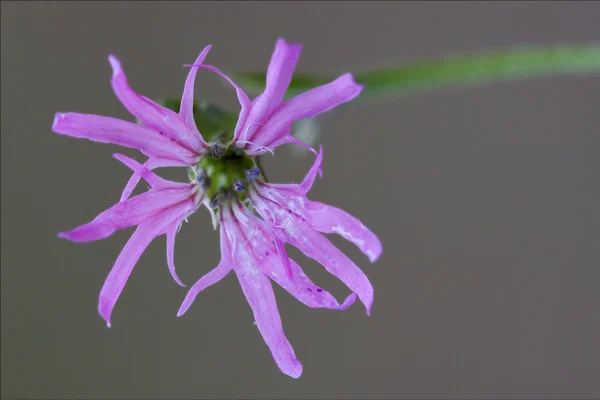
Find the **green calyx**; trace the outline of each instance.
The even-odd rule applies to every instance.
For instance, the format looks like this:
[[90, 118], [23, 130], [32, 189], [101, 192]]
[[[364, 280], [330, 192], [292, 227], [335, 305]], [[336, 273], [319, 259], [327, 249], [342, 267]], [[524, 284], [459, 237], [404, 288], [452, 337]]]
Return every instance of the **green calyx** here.
[[243, 151], [232, 146], [224, 150], [223, 156], [217, 157], [210, 152], [206, 154], [196, 166], [188, 168], [188, 175], [191, 181], [198, 182], [203, 189], [206, 197], [216, 206], [223, 200], [236, 198], [240, 200], [245, 200], [247, 196], [247, 187], [249, 183], [246, 178], [246, 172], [254, 168], [258, 168], [254, 158], [247, 156]]

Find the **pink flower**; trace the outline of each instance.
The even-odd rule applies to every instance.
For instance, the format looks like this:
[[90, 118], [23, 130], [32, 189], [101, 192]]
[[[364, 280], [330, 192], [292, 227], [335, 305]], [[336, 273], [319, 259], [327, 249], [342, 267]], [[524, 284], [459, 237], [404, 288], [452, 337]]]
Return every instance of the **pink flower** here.
[[167, 234], [167, 261], [170, 272], [177, 283], [184, 286], [175, 273], [174, 258], [175, 237], [181, 223], [192, 213], [196, 211], [204, 198], [202, 190], [197, 183], [178, 183], [162, 179], [135, 161], [123, 155], [115, 154], [116, 158], [145, 179], [152, 186], [149, 191], [116, 204], [100, 214], [92, 221], [67, 232], [62, 232], [58, 236], [74, 242], [88, 242], [106, 238], [117, 230], [137, 225], [137, 228], [123, 249], [106, 280], [99, 297], [98, 311], [110, 327], [110, 319], [113, 308], [139, 258], [154, 238], [163, 234]]
[[354, 81], [352, 75], [348, 73], [341, 76], [332, 82], [310, 90], [284, 102], [283, 101], [301, 52], [301, 44], [289, 44], [283, 39], [278, 39], [267, 70], [266, 85], [264, 92], [251, 101], [246, 93], [230, 78], [215, 67], [196, 62], [191, 66], [206, 68], [219, 74], [227, 80], [236, 90], [241, 109], [231, 144], [244, 149], [247, 155], [254, 156], [270, 151], [280, 145], [287, 143], [294, 143], [308, 147], [290, 135], [291, 124], [300, 119], [312, 117], [327, 111], [353, 99], [359, 95], [364, 87]]
[[[175, 112], [154, 102], [146, 97], [137, 94], [129, 85], [124, 71], [119, 60], [111, 54], [109, 60], [113, 72], [111, 82], [114, 92], [125, 108], [141, 122], [140, 124], [103, 116], [75, 113], [56, 113], [52, 128], [54, 132], [78, 138], [84, 138], [103, 143], [111, 143], [137, 149], [150, 158], [143, 166], [151, 170], [158, 167], [177, 166], [195, 166], [210, 149], [212, 145], [206, 143], [196, 126], [193, 113], [193, 98], [195, 78], [198, 68], [192, 66], [186, 79], [182, 96], [180, 112]], [[139, 174], [134, 174], [124, 189], [121, 200], [128, 198], [139, 181]], [[194, 63], [201, 64], [211, 48], [210, 44], [200, 54]]]
[[[255, 157], [286, 143], [295, 143], [308, 147], [290, 135], [291, 124], [299, 119], [316, 116], [358, 96], [363, 87], [355, 82], [350, 74], [343, 75], [332, 82], [283, 101], [300, 54], [301, 46], [278, 39], [268, 68], [265, 91], [251, 102], [244, 91], [218, 69], [203, 62], [211, 46], [207, 46], [192, 65], [185, 83], [180, 112], [176, 113], [136, 93], [130, 88], [120, 63], [114, 56], [108, 57], [113, 70], [112, 85], [119, 100], [139, 120], [139, 124], [102, 116], [73, 113], [57, 113], [52, 127], [56, 133], [139, 149], [149, 158], [143, 166], [121, 154], [114, 156], [134, 171], [118, 204], [99, 214], [92, 222], [58, 235], [75, 242], [86, 242], [106, 238], [118, 229], [134, 226], [138, 227], [117, 259], [100, 293], [99, 312], [109, 326], [113, 308], [139, 258], [153, 239], [163, 234], [167, 234], [167, 264], [174, 279], [183, 286], [176, 275], [173, 261], [175, 236], [181, 222], [203, 204], [209, 209], [214, 223], [220, 223], [221, 261], [217, 267], [202, 277], [189, 291], [177, 315], [186, 312], [199, 292], [220, 280], [233, 269], [254, 314], [256, 324], [280, 369], [296, 379], [302, 374], [302, 367], [284, 334], [271, 283], [272, 279], [308, 307], [344, 310], [359, 297], [369, 314], [373, 301], [373, 288], [364, 273], [321, 233], [337, 233], [355, 244], [373, 263], [382, 254], [382, 247], [377, 237], [355, 218], [340, 209], [306, 199], [317, 173], [321, 173], [322, 148], [314, 164], [301, 184], [270, 184], [261, 180]], [[199, 67], [210, 70], [226, 78], [236, 90], [242, 108], [234, 132], [230, 132], [226, 142], [206, 143], [196, 126], [193, 113], [193, 92], [195, 76]], [[352, 293], [340, 304], [330, 293], [315, 285], [286, 253], [285, 243], [289, 243], [323, 265], [325, 269], [345, 283]], [[167, 166], [187, 166], [190, 183], [169, 182], [152, 173], [151, 169]], [[152, 186], [148, 192], [129, 198], [141, 176]]]
[[[178, 317], [186, 312], [199, 292], [220, 280], [233, 270], [254, 313], [255, 321], [277, 364], [284, 373], [296, 379], [302, 374], [302, 366], [285, 336], [270, 281], [275, 281], [291, 294], [309, 307], [342, 310], [351, 305], [357, 294], [369, 313], [373, 300], [373, 289], [369, 281], [362, 271], [321, 233], [337, 233], [353, 243], [374, 262], [379, 258], [383, 248], [377, 237], [355, 218], [341, 210], [324, 204], [310, 201], [305, 196], [312, 186], [317, 173], [321, 168], [322, 148], [316, 161], [301, 184], [269, 184], [255, 178], [249, 182], [249, 203], [263, 219], [256, 217], [241, 200], [222, 201], [219, 211], [221, 246], [221, 262], [217, 267], [202, 277], [189, 291], [179, 311]], [[308, 256], [319, 262], [330, 272], [346, 284], [353, 293], [340, 305], [331, 294], [315, 285], [303, 272], [299, 265], [289, 258], [285, 250], [284, 242], [292, 244]]]

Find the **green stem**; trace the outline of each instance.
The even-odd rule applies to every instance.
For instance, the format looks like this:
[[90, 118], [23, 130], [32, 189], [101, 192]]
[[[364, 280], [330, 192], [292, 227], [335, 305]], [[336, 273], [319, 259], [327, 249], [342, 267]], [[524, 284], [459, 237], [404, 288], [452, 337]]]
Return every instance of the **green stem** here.
[[[506, 50], [488, 51], [464, 55], [450, 56], [434, 60], [412, 62], [397, 66], [354, 73], [355, 80], [366, 86], [362, 96], [372, 96], [409, 93], [418, 90], [434, 89], [449, 86], [491, 82], [509, 79], [565, 74], [600, 73], [600, 43], [578, 45], [556, 45], [544, 47], [520, 47]], [[296, 73], [290, 85], [288, 95], [294, 95], [331, 81], [335, 76], [324, 76]], [[265, 73], [243, 73], [233, 74], [241, 86], [254, 93], [262, 92], [265, 84]]]

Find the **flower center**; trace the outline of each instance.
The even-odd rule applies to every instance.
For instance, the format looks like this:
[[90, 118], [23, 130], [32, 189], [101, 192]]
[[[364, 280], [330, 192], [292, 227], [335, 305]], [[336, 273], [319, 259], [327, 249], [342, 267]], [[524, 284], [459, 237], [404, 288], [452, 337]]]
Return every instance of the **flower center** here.
[[197, 182], [202, 188], [205, 194], [206, 198], [210, 199], [210, 208], [216, 208], [225, 200], [236, 198], [241, 200], [245, 200], [247, 193], [247, 183], [257, 178], [260, 172], [256, 164], [255, 159], [247, 155], [240, 149], [235, 146], [226, 147], [220, 143], [215, 143], [197, 165], [188, 169], [188, 173], [189, 179], [193, 182]]

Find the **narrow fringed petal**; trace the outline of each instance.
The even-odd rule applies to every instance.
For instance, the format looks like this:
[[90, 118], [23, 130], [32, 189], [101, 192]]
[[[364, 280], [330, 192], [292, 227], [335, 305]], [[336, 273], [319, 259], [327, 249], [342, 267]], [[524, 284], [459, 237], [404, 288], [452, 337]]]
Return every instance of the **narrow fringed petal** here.
[[353, 243], [368, 257], [371, 262], [375, 262], [381, 255], [383, 250], [382, 245], [378, 237], [356, 218], [342, 210], [331, 206], [316, 202], [310, 202], [305, 214], [308, 218], [305, 219], [312, 229], [324, 233], [334, 233], [338, 234], [347, 240]]
[[273, 235], [273, 239], [278, 256], [281, 264], [286, 275], [290, 280], [294, 280], [293, 272], [290, 259], [285, 248], [284, 242], [279, 238]]
[[256, 324], [281, 371], [294, 378], [298, 378], [302, 372], [302, 365], [296, 358], [292, 347], [284, 333], [273, 290], [269, 279], [263, 272], [260, 266], [263, 259], [257, 259], [252, 242], [253, 237], [259, 239], [259, 231], [255, 231], [258, 235], [248, 238], [241, 229], [244, 223], [251, 224], [250, 217], [257, 218], [248, 213], [241, 213], [238, 207], [234, 207], [235, 219], [231, 214], [231, 209], [224, 209], [222, 222], [224, 229], [229, 233], [226, 238], [236, 237], [235, 244], [230, 243], [234, 265], [234, 269], [246, 298], [253, 311]]
[[266, 186], [273, 189], [281, 189], [290, 190], [295, 193], [299, 195], [304, 196], [309, 192], [313, 185], [317, 174], [322, 177], [322, 171], [323, 149], [321, 145], [315, 161], [303, 180], [300, 184], [263, 184]]
[[171, 275], [178, 285], [185, 287], [185, 286], [177, 275], [176, 273], [174, 261], [174, 252], [176, 235], [178, 230], [180, 226], [180, 222], [178, 221], [169, 226], [166, 231], [166, 242], [167, 262], [169, 271]]
[[135, 265], [147, 247], [152, 241], [156, 237], [163, 233], [168, 226], [183, 215], [183, 211], [177, 207], [173, 207], [162, 212], [138, 226], [136, 230], [122, 250], [107, 278], [100, 292], [98, 308], [100, 314], [106, 322], [109, 328], [111, 325], [111, 315], [115, 305]]
[[359, 220], [341, 209], [321, 203], [308, 200], [305, 196], [313, 185], [317, 172], [321, 170], [323, 153], [322, 147], [313, 165], [303, 180], [301, 184], [271, 184], [259, 183], [262, 189], [261, 193], [281, 205], [286, 205], [301, 217], [314, 230], [324, 233], [336, 233], [353, 243], [368, 257], [371, 262], [375, 262], [382, 254], [382, 245], [378, 237]]
[[196, 297], [201, 291], [223, 279], [232, 269], [233, 265], [231, 261], [231, 254], [230, 247], [224, 228], [221, 226], [220, 234], [221, 260], [218, 266], [203, 276], [191, 287], [177, 313], [177, 317], [181, 316], [187, 311], [194, 301]]
[[201, 136], [195, 131], [189, 130], [179, 114], [154, 102], [146, 97], [139, 95], [130, 87], [126, 76], [119, 60], [115, 56], [109, 55], [109, 61], [113, 71], [111, 84], [115, 93], [125, 108], [139, 120], [146, 125], [159, 131], [168, 138], [178, 143], [194, 153], [199, 153], [207, 146]]
[[171, 188], [180, 188], [189, 187], [189, 184], [185, 183], [175, 182], [166, 180], [153, 173], [150, 169], [136, 161], [124, 155], [120, 154], [112, 154], [116, 159], [120, 161], [129, 168], [142, 178], [148, 182], [152, 188], [156, 189]]
[[363, 86], [355, 82], [351, 74], [344, 74], [335, 80], [329, 83], [303, 93], [283, 103], [270, 117], [266, 123], [253, 137], [252, 141], [255, 146], [273, 147], [270, 145], [283, 135], [289, 135], [291, 124], [297, 120], [318, 115], [353, 99], [359, 95], [363, 88]]
[[267, 70], [266, 79], [266, 86], [264, 92], [255, 99], [252, 103], [252, 107], [247, 119], [248, 129], [244, 129], [240, 140], [248, 141], [252, 141], [252, 137], [256, 131], [260, 128], [260, 124], [251, 124], [254, 122], [264, 123], [273, 111], [280, 106], [290, 83], [303, 46], [299, 44], [289, 44], [283, 39], [278, 39]]
[[[241, 255], [248, 255], [254, 259], [254, 264], [258, 266], [263, 273], [276, 282], [293, 296], [306, 305], [312, 308], [324, 308], [338, 310], [343, 308], [331, 294], [316, 285], [308, 278], [299, 265], [288, 257], [282, 240], [276, 237], [276, 233], [260, 220], [246, 209], [236, 205], [233, 209], [235, 216], [239, 222], [237, 226], [244, 249], [239, 251]], [[273, 243], [278, 244], [282, 248], [274, 247]]]
[[[373, 300], [373, 288], [365, 274], [342, 252], [333, 245], [326, 237], [312, 229], [296, 212], [301, 212], [300, 206], [293, 203], [279, 203], [276, 197], [272, 197], [274, 190], [270, 192], [264, 191], [251, 193], [252, 204], [261, 216], [285, 232], [286, 241], [298, 248], [307, 256], [314, 259], [323, 265], [325, 269], [346, 284], [350, 290], [356, 293], [365, 306], [369, 315]], [[283, 207], [282, 204], [286, 204], [290, 208]], [[281, 197], [285, 199], [290, 197]]]
[[[194, 119], [193, 109], [194, 101], [194, 92], [195, 80], [197, 73], [199, 67], [191, 67], [185, 82], [184, 88], [181, 100], [179, 113], [183, 119], [186, 126], [190, 131], [197, 132], [199, 133]], [[202, 64], [212, 46], [208, 44], [202, 51], [194, 63], [196, 65]]]
[[[143, 165], [143, 167], [151, 171], [151, 170], [162, 167], [186, 167], [188, 164], [165, 159], [149, 158]], [[119, 201], [123, 201], [130, 197], [142, 177], [138, 173], [134, 173], [129, 180], [126, 185], [122, 193]]]
[[103, 239], [113, 234], [116, 230], [138, 225], [150, 218], [157, 213], [166, 208], [190, 199], [191, 193], [191, 186], [172, 189], [165, 189], [149, 191], [116, 204], [100, 214], [92, 221], [67, 232], [59, 233], [59, 237], [75, 242], [88, 242]]
[[322, 308], [336, 310], [343, 310], [350, 306], [354, 301], [356, 297], [351, 294], [349, 299], [347, 299], [341, 306], [332, 294], [316, 285], [312, 281], [303, 271], [301, 267], [294, 261], [290, 259], [290, 267], [294, 276], [290, 278], [281, 267], [281, 264], [276, 262], [265, 263], [261, 266], [265, 274], [298, 300], [307, 306], [313, 308]]
[[231, 78], [214, 66], [201, 64], [193, 64], [191, 65], [185, 65], [191, 67], [197, 67], [209, 70], [216, 73], [226, 80], [226, 81], [232, 85], [236, 92], [241, 108], [236, 126], [234, 130], [234, 135], [233, 142], [235, 143], [240, 137], [243, 134], [242, 129], [245, 123], [249, 113], [251, 109], [251, 103], [248, 96], [242, 88], [234, 82]]
[[145, 126], [109, 117], [88, 114], [72, 113], [56, 113], [52, 128], [54, 132], [77, 138], [85, 138], [96, 142], [117, 144], [126, 147], [138, 149], [143, 153], [150, 157], [168, 158], [186, 165], [192, 162], [196, 158], [195, 154], [163, 136], [157, 131]]
[[276, 363], [282, 372], [293, 378], [299, 378], [302, 373], [302, 364], [297, 359], [291, 345], [285, 336], [272, 287], [267, 277], [258, 271], [256, 266], [245, 264], [241, 264], [235, 271], [245, 296], [253, 312], [256, 324], [262, 336], [270, 350]]
[[326, 270], [339, 279], [351, 290], [356, 293], [365, 306], [368, 315], [373, 303], [373, 287], [366, 276], [359, 267], [325, 237], [321, 234], [314, 231], [307, 226], [302, 227], [302, 222], [298, 221], [292, 226], [286, 232], [290, 238], [290, 243], [296, 247], [307, 256], [315, 260], [324, 266]]

